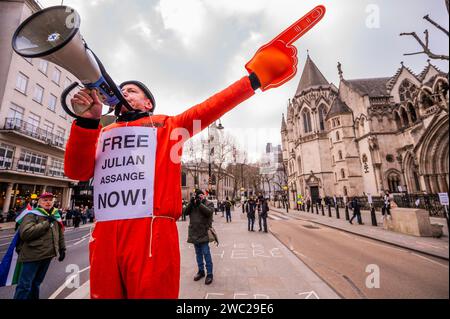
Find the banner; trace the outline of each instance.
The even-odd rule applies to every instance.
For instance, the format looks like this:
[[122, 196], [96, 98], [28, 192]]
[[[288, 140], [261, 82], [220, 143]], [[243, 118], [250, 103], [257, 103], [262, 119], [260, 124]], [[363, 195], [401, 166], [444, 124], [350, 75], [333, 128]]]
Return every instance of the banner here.
[[153, 212], [154, 177], [157, 140], [157, 129], [146, 127], [118, 127], [102, 133], [97, 146], [94, 179], [94, 200], [95, 216], [98, 221], [103, 221], [151, 217]]

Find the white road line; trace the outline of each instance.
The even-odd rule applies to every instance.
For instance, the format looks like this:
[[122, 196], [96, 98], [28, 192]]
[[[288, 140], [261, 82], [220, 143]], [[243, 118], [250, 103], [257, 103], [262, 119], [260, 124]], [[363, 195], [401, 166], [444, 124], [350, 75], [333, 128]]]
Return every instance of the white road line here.
[[445, 265], [435, 261], [431, 259], [420, 255], [415, 253], [412, 253], [412, 255], [419, 257], [428, 261], [432, 263], [437, 264], [448, 269], [450, 267], [447, 265]]
[[67, 286], [74, 278], [83, 272], [90, 268], [90, 266], [89, 266], [85, 268], [67, 278], [63, 285], [62, 285], [47, 299], [55, 299]]

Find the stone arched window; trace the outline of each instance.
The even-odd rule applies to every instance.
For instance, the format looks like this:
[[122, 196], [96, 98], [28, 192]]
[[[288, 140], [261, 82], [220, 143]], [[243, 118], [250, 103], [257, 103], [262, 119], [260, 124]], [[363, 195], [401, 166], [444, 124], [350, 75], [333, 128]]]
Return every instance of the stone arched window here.
[[391, 193], [394, 193], [398, 192], [398, 187], [400, 184], [400, 176], [396, 173], [390, 173], [388, 177], [388, 186]]
[[348, 191], [346, 186], [343, 187], [343, 192], [344, 196], [348, 196]]
[[340, 161], [341, 159], [342, 161], [343, 157], [342, 151], [338, 151], [338, 155]]
[[327, 110], [325, 105], [323, 104], [322, 103], [319, 107], [319, 123], [320, 131], [324, 131], [325, 129], [325, 121]]
[[341, 169], [341, 178], [344, 179], [345, 179], [345, 170], [343, 169]]
[[332, 159], [332, 163], [334, 166], [335, 162], [335, 158], [333, 154]]
[[403, 123], [405, 127], [409, 126], [409, 121], [408, 116], [406, 110], [402, 107], [400, 108], [401, 118]]
[[415, 123], [417, 120], [417, 115], [414, 107], [412, 103], [408, 103], [408, 111], [409, 111], [412, 122]]
[[307, 133], [312, 132], [311, 117], [310, 111], [308, 110], [306, 110], [302, 112], [302, 116], [303, 122], [304, 133]]
[[397, 129], [401, 129], [403, 127], [400, 116], [399, 115], [397, 111], [395, 111], [394, 114], [394, 118], [397, 128]]
[[335, 182], [337, 182], [338, 181], [337, 176], [336, 172], [335, 174], [334, 172], [335, 178]]
[[413, 99], [413, 98], [417, 91], [417, 87], [412, 83], [406, 79], [401, 83], [401, 84], [399, 88], [399, 93], [400, 101], [402, 102]]
[[338, 130], [336, 133], [336, 140], [339, 141], [340, 139], [340, 135]]

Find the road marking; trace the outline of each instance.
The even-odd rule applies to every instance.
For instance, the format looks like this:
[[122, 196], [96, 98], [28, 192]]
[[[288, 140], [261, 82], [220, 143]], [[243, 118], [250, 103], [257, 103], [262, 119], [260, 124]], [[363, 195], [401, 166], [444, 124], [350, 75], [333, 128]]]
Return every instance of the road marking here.
[[81, 270], [67, 278], [63, 285], [62, 285], [47, 299], [55, 299], [67, 286], [74, 278], [83, 272], [90, 268], [90, 266], [87, 267]]
[[445, 265], [435, 261], [431, 259], [420, 255], [415, 253], [412, 253], [412, 255], [419, 257], [428, 261], [432, 263], [437, 264], [443, 267], [448, 268], [449, 268], [448, 265]]

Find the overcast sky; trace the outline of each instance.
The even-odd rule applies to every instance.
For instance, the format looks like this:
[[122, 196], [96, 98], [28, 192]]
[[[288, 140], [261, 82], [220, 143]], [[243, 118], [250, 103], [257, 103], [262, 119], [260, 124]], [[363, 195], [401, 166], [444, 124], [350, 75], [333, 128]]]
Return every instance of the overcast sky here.
[[[295, 78], [281, 87], [264, 92], [258, 91], [255, 96], [237, 107], [221, 119], [226, 131], [234, 135], [248, 153], [251, 159], [257, 159], [267, 142], [280, 143], [281, 114], [286, 112], [287, 100], [293, 97], [299, 82], [308, 48], [311, 57], [328, 80], [338, 86], [337, 62], [341, 61], [345, 79], [393, 76], [403, 60], [414, 72], [419, 73], [427, 64], [425, 55], [403, 57], [403, 53], [417, 52], [420, 48], [412, 37], [400, 37], [398, 33], [416, 31], [421, 37], [427, 27], [430, 31], [430, 46], [435, 53], [448, 55], [448, 37], [421, 18], [427, 13], [448, 30], [448, 14], [443, 0], [321, 0], [144, 0], [65, 0], [64, 4], [74, 8], [81, 14], [81, 33], [89, 45], [102, 61], [108, 72], [117, 83], [131, 79], [140, 80], [148, 85], [155, 96], [157, 105], [156, 113], [174, 115], [207, 98], [247, 74], [244, 66], [258, 49], [318, 4], [325, 4], [327, 11], [324, 19], [315, 27], [295, 43], [299, 51], [299, 70]], [[44, 7], [61, 4], [61, 0], [39, 0]], [[435, 60], [434, 64], [448, 73], [448, 63]]]

